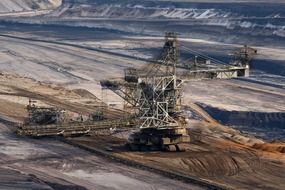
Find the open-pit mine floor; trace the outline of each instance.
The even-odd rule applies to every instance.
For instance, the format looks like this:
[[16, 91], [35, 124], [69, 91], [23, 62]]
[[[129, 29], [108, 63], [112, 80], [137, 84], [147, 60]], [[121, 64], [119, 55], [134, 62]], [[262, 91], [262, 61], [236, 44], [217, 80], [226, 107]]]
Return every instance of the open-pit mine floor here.
[[229, 138], [216, 137], [215, 130], [210, 129], [215, 127], [203, 123], [199, 123], [195, 124], [209, 127], [209, 132], [193, 130], [189, 131], [192, 138], [192, 142], [186, 145], [187, 152], [129, 152], [125, 146], [125, 142], [122, 138], [105, 136], [99, 137], [85, 137], [69, 139], [67, 141], [73, 144], [86, 149], [92, 152], [99, 152], [103, 151], [107, 155], [118, 159], [131, 161], [143, 166], [147, 166], [151, 168], [159, 169], [172, 173], [188, 177], [193, 180], [198, 179], [205, 183], [214, 184], [220, 187], [231, 189], [284, 189], [283, 181], [285, 176], [284, 154], [285, 148], [284, 143], [277, 142], [264, 144], [253, 138], [235, 134], [229, 135]]
[[[129, 132], [125, 132], [110, 136], [92, 136], [69, 138], [63, 142], [61, 138], [52, 138], [34, 139], [16, 136], [15, 131], [15, 123], [20, 122], [26, 117], [25, 104], [29, 97], [37, 99], [40, 104], [56, 106], [63, 108], [72, 112], [78, 110], [86, 114], [92, 111], [92, 101], [95, 107], [98, 99], [81, 91], [67, 90], [61, 87], [39, 83], [27, 78], [2, 73], [0, 77], [0, 84], [1, 105], [5, 105], [1, 110], [1, 173], [0, 188], [12, 188], [20, 187], [25, 190], [29, 187], [47, 189], [57, 188], [68, 189], [72, 188], [85, 189], [123, 189], [135, 187], [139, 189], [207, 189], [207, 183], [220, 188], [237, 189], [285, 189], [283, 182], [285, 175], [285, 144], [280, 141], [268, 142], [240, 132], [222, 125], [201, 110], [201, 107], [192, 105], [194, 112], [200, 116], [200, 120], [189, 120], [189, 132], [191, 136], [191, 143], [186, 145], [188, 151], [177, 153], [158, 152], [129, 152], [125, 146], [126, 138]], [[108, 116], [114, 118], [123, 113], [110, 110]], [[172, 175], [176, 173], [177, 179], [170, 179]], [[167, 171], [170, 175], [165, 175], [160, 171]]]
[[[12, 24], [7, 27], [0, 27], [0, 97], [0, 189], [193, 189], [207, 189], [207, 187], [193, 182], [200, 181], [231, 189], [285, 189], [285, 143], [272, 137], [284, 138], [284, 127], [277, 126], [284, 121], [283, 114], [285, 110], [284, 93], [284, 76], [275, 79], [273, 75], [265, 75], [272, 80], [260, 82], [264, 78], [251, 78], [247, 80], [221, 80], [188, 82], [185, 86], [184, 101], [186, 111], [189, 115], [189, 131], [192, 141], [187, 145], [187, 151], [179, 153], [153, 152], [129, 152], [124, 146], [129, 132], [120, 133], [113, 136], [87, 136], [68, 139], [54, 138], [34, 139], [15, 135], [15, 123], [22, 122], [27, 116], [26, 107], [30, 98], [37, 101], [39, 105], [56, 107], [67, 111], [71, 114], [80, 114], [85, 116], [97, 110], [102, 104], [109, 105], [109, 109], [105, 110], [106, 117], [111, 119], [124, 117], [126, 113], [121, 110], [122, 100], [110, 91], [101, 91], [99, 80], [121, 77], [126, 67], [141, 67], [161, 47], [163, 40], [159, 38], [144, 38], [144, 36], [133, 36], [91, 29], [84, 30], [70, 27], [23, 25]], [[230, 45], [206, 43], [185, 38], [183, 43], [211, 53], [223, 54], [235, 48]], [[274, 57], [284, 61], [285, 50], [271, 48], [269, 52], [259, 47], [261, 59], [266, 58], [271, 67], [284, 68], [284, 65], [274, 62]], [[269, 127], [263, 129], [264, 138], [269, 131], [273, 134], [269, 140], [264, 140], [258, 132], [262, 125], [256, 125], [256, 120], [268, 122]], [[174, 179], [174, 175], [166, 175], [149, 169], [153, 167], [160, 171], [164, 170], [194, 179], [191, 183], [184, 178]], [[248, 117], [243, 129], [230, 125]], [[228, 112], [238, 115], [226, 121], [220, 116]], [[119, 160], [128, 160], [148, 167], [144, 168]], [[259, 65], [255, 63], [256, 69], [263, 69]], [[212, 108], [219, 109], [215, 113]], [[248, 134], [249, 129], [254, 129]], [[108, 154], [107, 159], [103, 154]]]

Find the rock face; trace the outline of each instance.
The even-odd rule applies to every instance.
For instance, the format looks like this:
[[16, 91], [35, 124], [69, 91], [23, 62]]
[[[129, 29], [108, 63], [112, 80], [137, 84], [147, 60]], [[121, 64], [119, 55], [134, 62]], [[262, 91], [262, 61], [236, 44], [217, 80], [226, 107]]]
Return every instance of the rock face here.
[[[251, 4], [243, 0], [237, 0], [233, 7], [233, 1], [217, 0], [203, 0], [203, 2], [207, 1], [207, 3], [202, 3], [197, 0], [119, 0], [64, 0], [61, 7], [52, 12], [53, 20], [62, 18], [69, 19], [84, 19], [88, 17], [89, 21], [85, 20], [79, 25], [97, 28], [110, 28], [126, 32], [141, 33], [149, 35], [158, 35], [170, 29], [180, 34], [184, 34], [193, 38], [199, 38], [214, 41], [219, 41], [229, 43], [252, 44], [261, 45], [265, 43], [274, 43], [274, 45], [283, 46], [282, 43], [285, 37], [285, 3], [277, 3], [280, 1], [270, 1], [270, 3], [262, 0], [250, 0]], [[98, 18], [103, 19], [108, 19], [108, 25], [105, 20], [102, 23], [98, 22]], [[118, 20], [128, 21], [129, 23], [127, 28], [125, 23], [120, 23]], [[95, 23], [91, 19], [97, 19]]]
[[38, 10], [49, 9], [57, 7], [61, 5], [62, 1], [63, 0], [1, 0], [0, 3], [0, 13], [5, 13], [16, 12], [27, 11]]
[[277, 139], [281, 139], [285, 140], [285, 112], [256, 112], [252, 111], [246, 112], [248, 111], [229, 111], [216, 108], [210, 106], [206, 106], [206, 111], [217, 120], [226, 125], [233, 126], [237, 129], [248, 132], [261, 137], [272, 140]]

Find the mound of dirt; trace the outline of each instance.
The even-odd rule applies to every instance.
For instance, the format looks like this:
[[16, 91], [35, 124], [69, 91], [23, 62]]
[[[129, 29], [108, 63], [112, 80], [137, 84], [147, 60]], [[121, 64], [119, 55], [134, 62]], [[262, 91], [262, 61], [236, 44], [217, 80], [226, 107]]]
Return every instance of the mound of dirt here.
[[277, 153], [285, 153], [285, 143], [279, 142], [274, 142], [272, 143], [257, 143], [252, 146], [253, 148], [265, 151]]

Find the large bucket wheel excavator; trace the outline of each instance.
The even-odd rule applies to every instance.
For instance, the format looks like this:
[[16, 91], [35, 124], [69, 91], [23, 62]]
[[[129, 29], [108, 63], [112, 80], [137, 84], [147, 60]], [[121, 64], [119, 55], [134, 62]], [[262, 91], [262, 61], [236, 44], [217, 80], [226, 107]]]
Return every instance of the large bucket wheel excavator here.
[[[230, 78], [245, 76], [249, 76], [249, 63], [253, 55], [257, 53], [255, 49], [245, 46], [234, 52], [233, 61], [228, 64], [212, 58], [206, 55], [202, 54], [184, 46], [180, 47], [194, 56], [191, 62], [178, 62], [179, 54], [179, 46], [176, 34], [168, 31], [165, 35], [165, 42], [159, 57], [154, 61], [139, 69], [129, 68], [125, 69], [125, 76], [123, 80], [107, 80], [101, 81], [101, 86], [111, 90], [125, 100], [125, 109], [130, 111], [139, 121], [137, 124], [138, 131], [130, 135], [127, 144], [130, 149], [136, 151], [158, 150], [175, 151], [184, 151], [185, 149], [183, 145], [190, 142], [190, 137], [186, 128], [185, 118], [181, 115], [181, 109], [183, 85], [185, 80], [201, 79]], [[178, 72], [177, 69], [184, 70]]]
[[[124, 129], [131, 130], [137, 130], [129, 136], [127, 146], [134, 151], [160, 150], [171, 151], [184, 151], [184, 144], [190, 142], [190, 137], [186, 127], [187, 123], [181, 110], [182, 100], [183, 85], [185, 81], [200, 79], [231, 78], [244, 76], [248, 76], [249, 72], [249, 63], [253, 55], [257, 53], [255, 49], [245, 46], [237, 50], [233, 55], [233, 61], [229, 63], [225, 63], [200, 53], [185, 46], [178, 44], [176, 33], [166, 32], [164, 45], [158, 57], [154, 60], [140, 68], [126, 68], [124, 78], [116, 80], [104, 80], [100, 81], [102, 89], [109, 89], [121, 97], [125, 101], [124, 110], [128, 112], [130, 116], [114, 120], [110, 120], [104, 119], [103, 113], [95, 114], [91, 120], [75, 122], [65, 121], [63, 111], [55, 108], [36, 107], [31, 101], [27, 108], [29, 115], [29, 121], [19, 126], [17, 132], [20, 135], [41, 137], [39, 136], [62, 136], [87, 135], [101, 133], [108, 134], [113, 133], [115, 128], [117, 132]], [[178, 61], [179, 57], [179, 47], [193, 56], [186, 62]]]
[[123, 81], [101, 81], [101, 86], [111, 90], [123, 98], [126, 102], [125, 107], [132, 109], [132, 114], [135, 114], [139, 118], [138, 127], [140, 130], [130, 135], [127, 145], [130, 149], [135, 151], [140, 150], [142, 151], [151, 150], [184, 151], [182, 144], [190, 142], [190, 138], [185, 127], [186, 123], [180, 113], [183, 81], [176, 76], [176, 67], [178, 59], [178, 43], [176, 35], [173, 33], [166, 33], [164, 47], [156, 63], [151, 64], [139, 69], [129, 68], [125, 70], [125, 76]]

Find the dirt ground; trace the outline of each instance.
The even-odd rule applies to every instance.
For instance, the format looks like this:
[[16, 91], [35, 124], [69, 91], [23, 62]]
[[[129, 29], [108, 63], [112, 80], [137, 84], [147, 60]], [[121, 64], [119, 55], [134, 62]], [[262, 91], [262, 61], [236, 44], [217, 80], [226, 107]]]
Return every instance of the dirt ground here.
[[178, 153], [156, 152], [130, 152], [125, 147], [125, 140], [117, 137], [85, 137], [70, 139], [72, 142], [89, 147], [93, 147], [105, 150], [112, 150], [113, 154], [120, 157], [130, 159], [140, 163], [183, 174], [193, 177], [193, 176], [210, 182], [214, 182], [232, 189], [285, 189], [284, 181], [285, 175], [285, 144], [281, 142], [274, 142], [266, 143], [261, 140], [246, 136], [236, 131], [230, 131], [219, 126], [213, 126], [208, 123], [196, 121], [195, 125], [196, 129], [188, 129], [191, 136], [191, 143], [186, 145], [188, 151]]
[[[76, 40], [76, 34], [72, 34], [70, 38], [73, 44], [79, 44], [87, 47], [83, 48], [66, 45], [6, 37], [0, 37], [1, 44], [0, 53], [1, 60], [0, 87], [0, 108], [1, 137], [0, 141], [1, 157], [0, 174], [9, 172], [13, 175], [18, 177], [19, 185], [23, 185], [27, 181], [33, 181], [36, 188], [39, 183], [44, 184], [43, 189], [50, 189], [52, 180], [55, 186], [62, 183], [66, 189], [76, 188], [81, 189], [117, 189], [109, 183], [115, 179], [115, 183], [120, 190], [129, 187], [140, 189], [200, 189], [194, 186], [147, 172], [123, 165], [111, 163], [90, 153], [71, 146], [66, 145], [54, 139], [30, 139], [15, 136], [13, 129], [4, 121], [12, 119], [21, 122], [27, 117], [26, 106], [30, 98], [37, 101], [38, 105], [58, 107], [74, 114], [88, 115], [102, 106], [101, 99], [107, 104], [121, 105], [123, 101], [110, 92], [101, 92], [99, 80], [121, 77], [124, 68], [132, 66], [141, 66], [147, 62], [134, 58], [146, 54], [145, 49], [161, 47], [162, 41], [138, 39], [112, 40], [88, 39], [84, 41]], [[246, 111], [284, 112], [284, 89], [235, 80], [215, 81], [200, 81], [188, 83], [185, 87], [184, 100], [186, 106], [199, 115], [198, 119], [189, 119], [189, 132], [191, 136], [191, 143], [187, 145], [187, 151], [183, 153], [141, 152], [129, 152], [124, 147], [128, 133], [105, 137], [83, 137], [71, 139], [72, 141], [104, 150], [111, 148], [116, 155], [150, 165], [211, 181], [236, 189], [285, 189], [285, 143], [280, 141], [266, 141], [222, 125], [214, 119], [197, 104], [202, 102], [225, 110]], [[39, 28], [37, 32], [39, 36], [33, 35], [33, 31], [16, 33], [12, 35], [36, 39], [42, 39], [44, 29]], [[115, 108], [109, 109], [106, 113], [109, 118], [119, 118], [125, 116], [124, 112]], [[67, 40], [50, 37], [52, 41], [68, 42]], [[53, 35], [65, 36], [61, 33], [51, 32], [46, 36]], [[14, 178], [0, 177], [0, 186], [2, 179], [12, 179], [10, 185]], [[89, 50], [90, 46], [98, 50]]]
[[[83, 190], [88, 189], [100, 190], [113, 189], [119, 190], [128, 189], [170, 189], [204, 189], [199, 186], [185, 183], [146, 171], [134, 168], [115, 162], [109, 160], [102, 157], [67, 144], [56, 138], [45, 138], [39, 139], [20, 137], [16, 135], [15, 130], [16, 130], [15, 123], [22, 122], [27, 115], [25, 108], [30, 98], [37, 100], [37, 104], [47, 106], [55, 106], [59, 108], [63, 108], [70, 112], [77, 111], [84, 114], [91, 113], [99, 99], [81, 90], [67, 90], [60, 87], [39, 83], [27, 78], [8, 74], [0, 74], [0, 101], [1, 105], [0, 114], [0, 189], [10, 190], [21, 189], [45, 189], [49, 190], [56, 189], [68, 190], [73, 189]], [[115, 118], [122, 113], [111, 109], [108, 116]]]
[[[126, 141], [126, 134], [118, 134], [116, 136], [99, 137], [101, 136], [87, 137], [82, 137], [71, 139], [73, 142], [105, 150], [111, 148], [114, 155], [133, 160], [145, 164], [162, 168], [195, 177], [221, 184], [230, 188], [239, 189], [284, 189], [285, 167], [285, 143], [277, 141], [273, 142], [268, 142], [227, 127], [220, 124], [193, 104], [192, 106], [194, 111], [201, 116], [201, 120], [189, 120], [189, 132], [191, 136], [191, 143], [186, 145], [188, 151], [180, 153], [152, 152], [130, 152], [125, 149], [124, 145]], [[0, 115], [21, 121], [26, 116], [25, 106], [30, 98], [37, 99], [39, 104], [60, 107], [72, 112], [90, 113], [99, 102], [98, 98], [80, 90], [69, 90], [62, 87], [37, 82], [27, 78], [9, 74], [2, 73], [0, 77], [0, 101], [3, 106], [0, 112]], [[110, 117], [116, 117], [122, 113], [115, 111], [110, 111]], [[81, 174], [72, 172], [72, 176]], [[34, 143], [42, 141], [38, 138]]]

